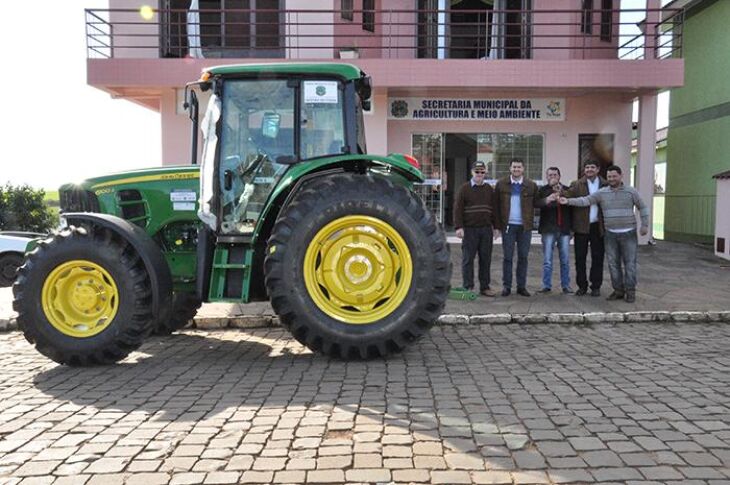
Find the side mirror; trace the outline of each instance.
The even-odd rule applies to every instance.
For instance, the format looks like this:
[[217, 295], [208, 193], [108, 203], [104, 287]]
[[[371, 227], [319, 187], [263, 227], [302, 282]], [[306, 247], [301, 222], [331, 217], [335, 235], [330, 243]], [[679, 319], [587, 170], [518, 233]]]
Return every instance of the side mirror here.
[[268, 138], [275, 139], [278, 135], [281, 121], [281, 117], [279, 114], [271, 112], [266, 112], [263, 117], [262, 122], [261, 128], [262, 136]]

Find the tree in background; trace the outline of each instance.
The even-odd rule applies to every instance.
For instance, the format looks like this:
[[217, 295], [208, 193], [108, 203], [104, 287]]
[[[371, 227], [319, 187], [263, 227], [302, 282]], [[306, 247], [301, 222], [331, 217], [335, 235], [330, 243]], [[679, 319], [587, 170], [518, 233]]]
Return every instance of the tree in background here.
[[56, 226], [58, 222], [56, 215], [51, 212], [44, 201], [45, 193], [44, 189], [34, 189], [27, 185], [14, 186], [8, 183], [0, 188], [0, 230], [15, 231], [48, 232]]

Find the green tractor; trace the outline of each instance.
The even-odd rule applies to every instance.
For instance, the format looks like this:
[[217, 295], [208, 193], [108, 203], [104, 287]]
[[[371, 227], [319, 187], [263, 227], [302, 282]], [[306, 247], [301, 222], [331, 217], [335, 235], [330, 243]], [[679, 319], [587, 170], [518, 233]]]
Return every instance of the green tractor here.
[[[366, 154], [363, 118], [371, 93], [370, 79], [357, 67], [345, 64], [290, 64], [220, 66], [205, 70], [199, 80], [187, 85], [185, 97], [193, 128], [192, 165], [181, 167], [166, 167], [88, 179], [82, 183], [62, 186], [59, 193], [64, 227], [51, 236], [31, 244], [14, 286], [14, 305], [21, 330], [38, 351], [58, 363], [76, 365], [116, 363], [140, 346], [150, 333], [169, 333], [185, 326], [204, 302], [248, 302], [269, 300], [280, 321], [298, 341], [315, 351], [345, 359], [370, 358], [397, 352], [426, 332], [440, 315], [448, 295], [451, 270], [449, 250], [442, 228], [411, 187], [424, 180], [416, 160], [406, 155], [375, 156]], [[198, 93], [211, 95], [200, 130], [204, 139], [202, 162], [197, 166]]]

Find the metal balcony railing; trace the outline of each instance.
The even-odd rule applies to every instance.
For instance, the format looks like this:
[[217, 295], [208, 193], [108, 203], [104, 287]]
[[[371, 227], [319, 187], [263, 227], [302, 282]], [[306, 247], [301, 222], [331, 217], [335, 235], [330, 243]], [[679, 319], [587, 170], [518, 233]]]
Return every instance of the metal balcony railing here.
[[86, 9], [87, 54], [89, 58], [244, 58], [319, 59], [348, 58], [429, 59], [632, 59], [681, 57], [684, 11], [680, 9], [568, 10], [402, 10], [345, 11], [335, 10], [151, 9], [146, 7], [141, 10], [127, 9]]

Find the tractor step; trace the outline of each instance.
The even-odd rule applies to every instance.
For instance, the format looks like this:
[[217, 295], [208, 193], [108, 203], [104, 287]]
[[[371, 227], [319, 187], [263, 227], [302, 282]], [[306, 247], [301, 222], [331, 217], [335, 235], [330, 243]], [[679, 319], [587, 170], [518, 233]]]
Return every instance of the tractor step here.
[[249, 299], [249, 283], [253, 258], [253, 251], [248, 244], [224, 243], [218, 242], [214, 252], [209, 292], [209, 301], [232, 301], [246, 303]]

